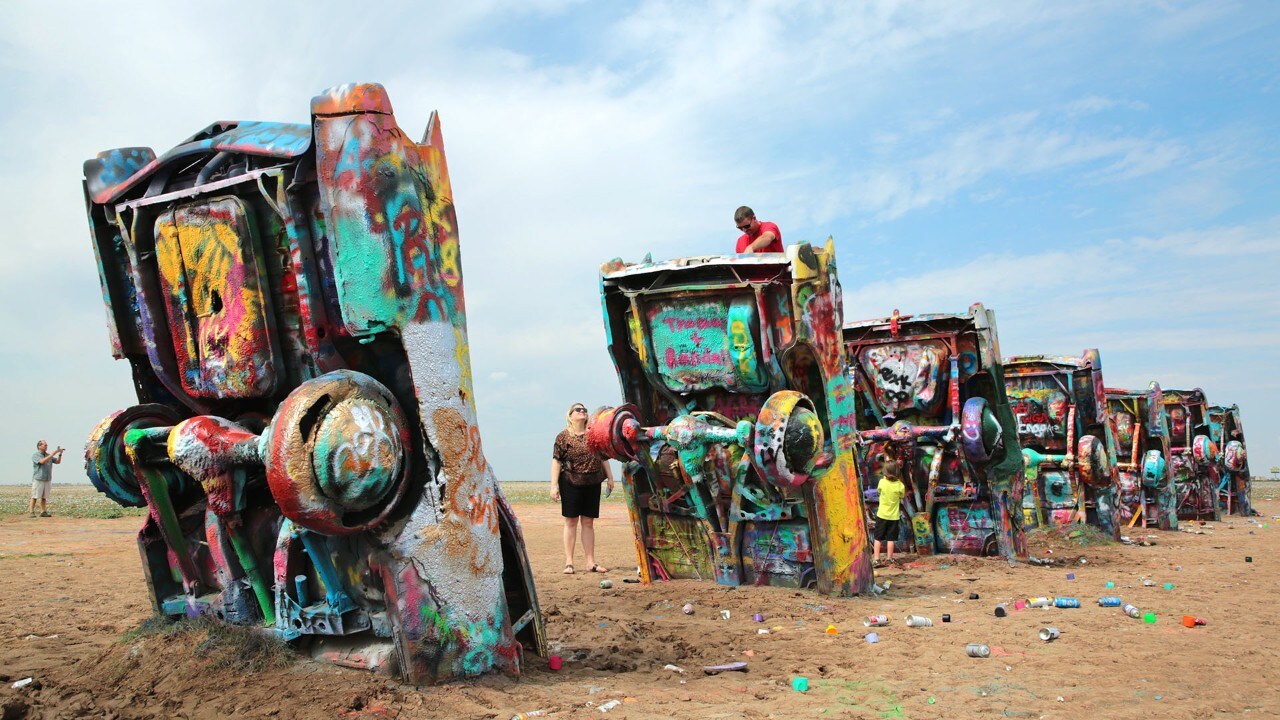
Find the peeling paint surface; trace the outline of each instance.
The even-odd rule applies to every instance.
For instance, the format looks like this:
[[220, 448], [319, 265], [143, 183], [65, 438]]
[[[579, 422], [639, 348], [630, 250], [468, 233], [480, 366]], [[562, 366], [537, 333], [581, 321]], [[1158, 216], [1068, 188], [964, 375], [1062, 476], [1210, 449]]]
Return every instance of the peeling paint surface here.
[[1086, 521], [1118, 539], [1121, 526], [1117, 519], [1115, 498], [1120, 491], [1118, 460], [1115, 454], [1117, 443], [1105, 398], [1100, 353], [1095, 349], [1087, 349], [1078, 357], [1031, 355], [1004, 359], [1005, 382], [1026, 464], [1026, 485], [1022, 507], [1024, 525], [1029, 528], [1045, 524], [1060, 525]]
[[843, 342], [849, 362], [847, 370], [857, 410], [852, 420], [860, 440], [853, 453], [869, 488], [882, 476], [884, 460], [891, 458], [900, 464], [906, 489], [899, 543], [923, 555], [937, 552], [1001, 556], [1010, 561], [1026, 557], [1023, 511], [1024, 487], [1023, 463], [1017, 425], [1007, 396], [993, 312], [976, 303], [964, 314], [904, 315], [895, 310], [890, 317], [848, 323], [843, 326]]
[[85, 466], [96, 487], [119, 503], [149, 508], [138, 542], [155, 611], [168, 617], [208, 615], [230, 623], [267, 626], [286, 641], [309, 637], [318, 657], [374, 670], [393, 670], [414, 683], [432, 683], [495, 671], [518, 674], [526, 651], [546, 655], [546, 637], [520, 529], [484, 456], [474, 406], [457, 227], [440, 125], [433, 113], [422, 144], [400, 130], [381, 85], [335, 87], [313, 100], [310, 125], [257, 122], [215, 123], [158, 158], [146, 147], [108, 151], [85, 164], [89, 220], [115, 355], [132, 364], [140, 404], [108, 416], [89, 437]]
[[623, 461], [623, 484], [644, 583], [656, 576], [694, 578], [729, 585], [753, 584], [797, 588], [814, 587], [824, 594], [847, 596], [870, 591], [872, 582], [867, 529], [854, 457], [854, 407], [838, 334], [840, 302], [833, 243], [823, 248], [795, 244], [785, 254], [681, 259], [663, 263], [606, 263], [602, 268], [601, 290], [609, 348], [627, 404], [592, 413], [587, 440], [596, 453]]

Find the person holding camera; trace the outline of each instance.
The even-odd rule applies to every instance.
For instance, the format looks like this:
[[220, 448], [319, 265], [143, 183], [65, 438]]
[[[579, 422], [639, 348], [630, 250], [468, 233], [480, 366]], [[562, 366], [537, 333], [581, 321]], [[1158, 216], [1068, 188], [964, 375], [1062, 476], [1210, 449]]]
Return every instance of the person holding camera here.
[[64, 450], [61, 446], [50, 454], [46, 441], [42, 440], [37, 443], [37, 451], [33, 456], [32, 498], [30, 504], [29, 517], [36, 517], [35, 508], [38, 499], [40, 504], [40, 517], [52, 517], [47, 510], [47, 501], [50, 496], [52, 480], [52, 464], [60, 464]]

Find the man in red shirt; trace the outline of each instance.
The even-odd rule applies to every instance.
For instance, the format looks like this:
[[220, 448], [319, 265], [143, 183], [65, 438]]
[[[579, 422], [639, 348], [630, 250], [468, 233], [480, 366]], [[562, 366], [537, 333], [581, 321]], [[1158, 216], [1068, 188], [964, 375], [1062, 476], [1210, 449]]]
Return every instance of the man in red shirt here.
[[737, 208], [734, 218], [736, 227], [745, 233], [737, 239], [735, 252], [739, 254], [768, 252], [769, 253], [780, 253], [784, 252], [780, 231], [777, 225], [771, 222], [762, 222], [757, 220], [752, 209], [746, 206]]

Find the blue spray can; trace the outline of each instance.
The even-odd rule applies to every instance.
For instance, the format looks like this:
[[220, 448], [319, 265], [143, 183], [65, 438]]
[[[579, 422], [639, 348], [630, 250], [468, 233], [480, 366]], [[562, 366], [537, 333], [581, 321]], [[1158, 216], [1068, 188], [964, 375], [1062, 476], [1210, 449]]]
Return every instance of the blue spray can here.
[[1077, 598], [1067, 597], [1054, 597], [1054, 606], [1058, 608], [1080, 608], [1080, 603]]
[[1098, 605], [1104, 607], [1120, 607], [1122, 604], [1122, 598], [1115, 596], [1107, 596], [1098, 598]]

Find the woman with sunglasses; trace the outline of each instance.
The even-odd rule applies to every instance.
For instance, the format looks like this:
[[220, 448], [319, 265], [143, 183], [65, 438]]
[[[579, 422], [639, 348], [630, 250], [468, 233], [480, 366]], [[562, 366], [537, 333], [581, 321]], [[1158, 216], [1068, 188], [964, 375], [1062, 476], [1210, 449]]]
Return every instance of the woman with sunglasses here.
[[566, 429], [559, 433], [554, 441], [551, 469], [551, 499], [560, 501], [564, 520], [563, 539], [566, 562], [563, 574], [574, 574], [573, 560], [578, 529], [581, 528], [581, 540], [586, 562], [591, 572], [605, 573], [608, 569], [595, 562], [594, 522], [599, 516], [602, 482], [608, 482], [608, 493], [612, 493], [614, 482], [608, 462], [591, 452], [586, 443], [587, 409], [580, 403], [574, 403], [567, 414]]

